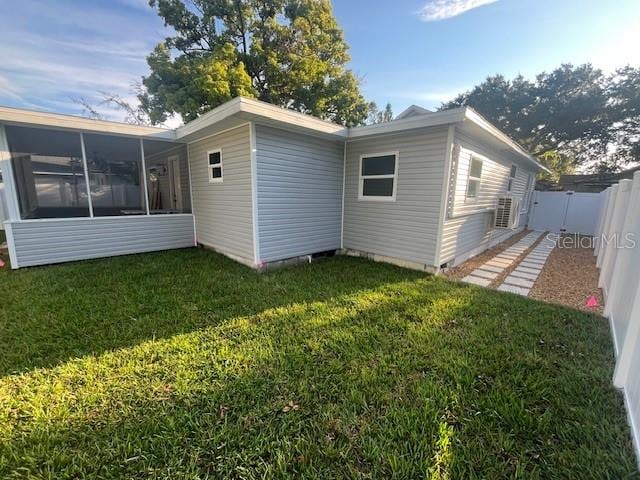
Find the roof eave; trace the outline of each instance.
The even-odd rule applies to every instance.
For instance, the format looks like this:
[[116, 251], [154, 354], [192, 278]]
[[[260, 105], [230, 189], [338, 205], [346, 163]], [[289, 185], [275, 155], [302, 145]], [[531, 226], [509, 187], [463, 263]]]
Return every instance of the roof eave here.
[[495, 137], [511, 148], [516, 153], [525, 159], [536, 167], [538, 171], [543, 171], [547, 173], [551, 173], [551, 171], [540, 163], [528, 152], [516, 142], [488, 121], [477, 112], [469, 107], [464, 107], [464, 118], [475, 124]]

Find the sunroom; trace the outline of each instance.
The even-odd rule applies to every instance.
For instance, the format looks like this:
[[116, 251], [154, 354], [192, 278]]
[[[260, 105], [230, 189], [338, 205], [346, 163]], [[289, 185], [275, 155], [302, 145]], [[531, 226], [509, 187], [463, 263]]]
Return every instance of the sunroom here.
[[5, 227], [12, 268], [193, 246], [195, 241], [191, 201], [190, 177], [186, 144], [174, 141], [174, 131], [41, 113], [31, 117], [27, 111], [2, 108], [0, 112], [0, 167], [3, 174], [7, 215]]

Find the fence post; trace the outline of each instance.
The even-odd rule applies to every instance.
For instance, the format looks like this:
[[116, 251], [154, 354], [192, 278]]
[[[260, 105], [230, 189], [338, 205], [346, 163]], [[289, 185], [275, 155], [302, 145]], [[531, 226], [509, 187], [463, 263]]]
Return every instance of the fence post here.
[[615, 207], [612, 213], [612, 219], [607, 240], [609, 244], [605, 246], [604, 257], [598, 286], [602, 288], [606, 299], [608, 295], [611, 282], [611, 276], [614, 264], [619, 250], [618, 246], [628, 207], [632, 184], [631, 180], [626, 179], [620, 181], [618, 185], [618, 193], [616, 197]]
[[604, 236], [609, 234], [612, 217], [613, 208], [615, 204], [619, 186], [616, 184], [610, 187], [609, 200], [607, 205], [607, 209], [605, 213], [605, 218], [602, 229], [600, 242], [601, 244], [598, 255], [597, 262], [597, 267], [600, 268], [602, 264], [604, 257], [604, 253], [606, 249], [607, 245], [602, 243]]
[[597, 227], [595, 234], [594, 256], [598, 256], [599, 251], [601, 244], [601, 238], [604, 225], [606, 217], [606, 214], [610, 198], [611, 186], [601, 193], [602, 197], [601, 202], [601, 207], [598, 214], [599, 215]]

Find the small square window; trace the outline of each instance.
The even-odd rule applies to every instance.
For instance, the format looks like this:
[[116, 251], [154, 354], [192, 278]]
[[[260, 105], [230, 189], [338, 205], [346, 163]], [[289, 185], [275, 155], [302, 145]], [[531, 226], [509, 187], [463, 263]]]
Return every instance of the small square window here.
[[214, 152], [210, 152], [209, 155], [209, 165], [217, 165], [221, 163], [221, 151], [216, 151]]
[[210, 183], [218, 183], [222, 182], [223, 178], [222, 151], [218, 149], [219, 150], [209, 151], [207, 154], [208, 164], [207, 164], [209, 180]]

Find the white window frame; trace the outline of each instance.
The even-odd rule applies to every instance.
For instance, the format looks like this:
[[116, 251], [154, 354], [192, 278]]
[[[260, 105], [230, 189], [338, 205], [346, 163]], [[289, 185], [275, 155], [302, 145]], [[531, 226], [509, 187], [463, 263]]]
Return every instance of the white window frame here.
[[535, 181], [536, 174], [532, 172], [528, 172], [527, 188], [524, 194], [520, 214], [528, 213], [530, 204], [534, 189]]
[[[509, 177], [507, 187], [507, 192], [512, 192], [514, 183], [517, 178], [518, 172], [518, 166], [515, 164], [511, 164], [509, 173]], [[512, 173], [513, 171], [513, 175], [512, 177]]]
[[[484, 167], [485, 160], [476, 155], [472, 155], [470, 156], [467, 182], [465, 192], [465, 201], [472, 202], [477, 201], [480, 191], [481, 185], [482, 174]], [[475, 177], [471, 175], [472, 165], [474, 160], [481, 163], [481, 171], [479, 177]], [[469, 196], [469, 186], [472, 181], [477, 181], [477, 187], [475, 196]]]
[[[360, 155], [359, 168], [359, 182], [358, 199], [361, 201], [377, 201], [396, 202], [399, 157], [399, 151], [391, 151], [393, 152], [369, 153]], [[374, 175], [362, 175], [362, 171], [363, 159], [387, 156], [391, 156], [392, 155], [395, 157], [394, 174]], [[393, 178], [393, 188], [391, 196], [378, 196], [364, 195], [363, 192], [364, 180], [369, 179], [384, 179], [387, 178]]]
[[[222, 183], [224, 174], [223, 169], [223, 153], [221, 148], [218, 148], [207, 151], [206, 156], [206, 162], [208, 178], [209, 183]], [[219, 164], [210, 165], [210, 155], [214, 153], [220, 153], [220, 160]], [[213, 169], [218, 168], [220, 169], [220, 177], [213, 177]]]

